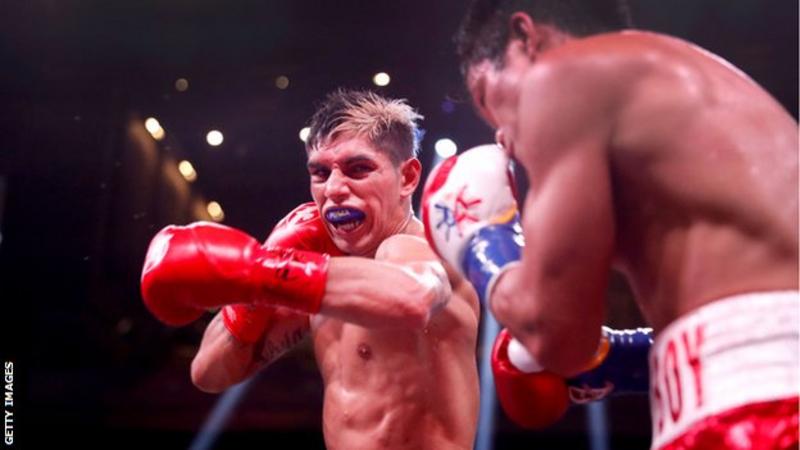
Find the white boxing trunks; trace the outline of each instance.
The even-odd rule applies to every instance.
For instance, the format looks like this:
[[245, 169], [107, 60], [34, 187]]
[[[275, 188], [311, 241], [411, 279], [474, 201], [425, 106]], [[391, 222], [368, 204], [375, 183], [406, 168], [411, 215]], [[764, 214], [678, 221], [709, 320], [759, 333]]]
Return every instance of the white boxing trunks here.
[[662, 450], [693, 449], [796, 449], [798, 441], [798, 408], [800, 357], [800, 292], [782, 292], [754, 293], [729, 297], [704, 305], [670, 324], [656, 338], [650, 353], [650, 393], [653, 434], [652, 448]]

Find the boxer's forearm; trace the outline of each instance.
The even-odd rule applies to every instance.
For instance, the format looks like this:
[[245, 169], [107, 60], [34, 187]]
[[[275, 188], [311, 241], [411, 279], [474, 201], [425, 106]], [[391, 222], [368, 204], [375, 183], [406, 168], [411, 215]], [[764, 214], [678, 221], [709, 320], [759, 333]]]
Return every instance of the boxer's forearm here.
[[[556, 304], [561, 299], [555, 296], [546, 297], [538, 295], [526, 278], [521, 266], [507, 271], [498, 281], [492, 293], [490, 307], [497, 320], [506, 326], [514, 337], [519, 340], [545, 369], [566, 377], [582, 372], [593, 357], [599, 341], [602, 322], [602, 314], [570, 314], [564, 303]], [[588, 324], [595, 320], [600, 320], [595, 324]]]
[[207, 327], [200, 345], [198, 352], [192, 362], [191, 369], [191, 378], [196, 387], [205, 392], [217, 393], [245, 379], [255, 371], [255, 344], [245, 344], [237, 340], [225, 327], [222, 320], [222, 314], [218, 313]]
[[[574, 375], [582, 371], [596, 350], [605, 316], [607, 287], [613, 250], [614, 228], [613, 218], [608, 207], [607, 190], [603, 183], [607, 174], [599, 175], [603, 166], [599, 163], [570, 160], [542, 180], [538, 191], [528, 192], [522, 225], [525, 242], [520, 264], [498, 280], [503, 285], [496, 288], [498, 296], [493, 302], [499, 321], [509, 327], [513, 335], [519, 339], [545, 368], [564, 376]], [[574, 180], [596, 186], [589, 191]]]
[[403, 264], [352, 257], [343, 257], [331, 259], [325, 295], [321, 305], [320, 314], [368, 327], [398, 327], [421, 328], [425, 327], [432, 314], [444, 305], [451, 293], [450, 285], [444, 270], [438, 262], [415, 262]]
[[267, 325], [263, 336], [255, 343], [246, 343], [232, 334], [223, 322], [220, 312], [208, 326], [201, 342], [200, 348], [192, 363], [191, 373], [193, 382], [199, 389], [208, 392], [220, 392], [235, 384], [239, 383], [273, 362], [304, 339], [310, 330], [308, 317], [285, 309], [275, 309], [273, 313], [277, 319]]

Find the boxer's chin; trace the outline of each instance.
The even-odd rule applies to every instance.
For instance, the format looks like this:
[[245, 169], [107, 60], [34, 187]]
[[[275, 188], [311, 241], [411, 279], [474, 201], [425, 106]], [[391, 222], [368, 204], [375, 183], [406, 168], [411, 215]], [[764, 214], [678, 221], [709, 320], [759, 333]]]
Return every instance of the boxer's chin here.
[[330, 226], [332, 233], [344, 239], [349, 239], [353, 236], [355, 236], [364, 228], [365, 224], [365, 220], [355, 220], [337, 224], [330, 224]]
[[371, 234], [369, 228], [366, 223], [362, 223], [350, 230], [331, 230], [331, 234], [334, 244], [342, 251], [350, 255], [357, 256], [369, 256], [369, 249], [377, 248], [377, 245], [371, 245], [371, 241], [375, 238]]

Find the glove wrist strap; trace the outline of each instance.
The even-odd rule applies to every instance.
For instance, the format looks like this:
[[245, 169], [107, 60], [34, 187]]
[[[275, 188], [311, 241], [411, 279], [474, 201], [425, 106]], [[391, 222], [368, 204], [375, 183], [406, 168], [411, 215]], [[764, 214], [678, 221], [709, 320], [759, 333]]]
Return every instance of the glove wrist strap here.
[[262, 261], [256, 285], [260, 291], [259, 299], [267, 304], [282, 306], [298, 311], [314, 314], [320, 310], [322, 300], [325, 293], [328, 267], [330, 258], [328, 254], [300, 250], [272, 248], [264, 250], [266, 254]]
[[501, 224], [492, 224], [478, 230], [468, 243], [462, 262], [462, 268], [468, 279], [476, 289], [482, 304], [486, 305], [494, 285], [500, 274], [509, 268], [509, 264], [519, 261], [521, 257], [521, 250], [524, 245], [518, 214], [510, 222]]

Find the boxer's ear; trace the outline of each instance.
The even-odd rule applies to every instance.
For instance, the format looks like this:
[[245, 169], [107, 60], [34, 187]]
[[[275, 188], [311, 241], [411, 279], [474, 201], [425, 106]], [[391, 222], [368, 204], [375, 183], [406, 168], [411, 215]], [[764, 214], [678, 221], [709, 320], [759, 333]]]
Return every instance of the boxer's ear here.
[[400, 168], [401, 184], [400, 188], [401, 193], [404, 197], [411, 196], [414, 192], [419, 183], [421, 175], [421, 162], [416, 158], [410, 158], [402, 163]]
[[515, 41], [520, 45], [523, 52], [527, 55], [532, 58], [540, 51], [544, 36], [541, 34], [543, 30], [527, 13], [521, 12], [517, 12], [512, 14], [509, 20], [509, 44], [513, 44]]

